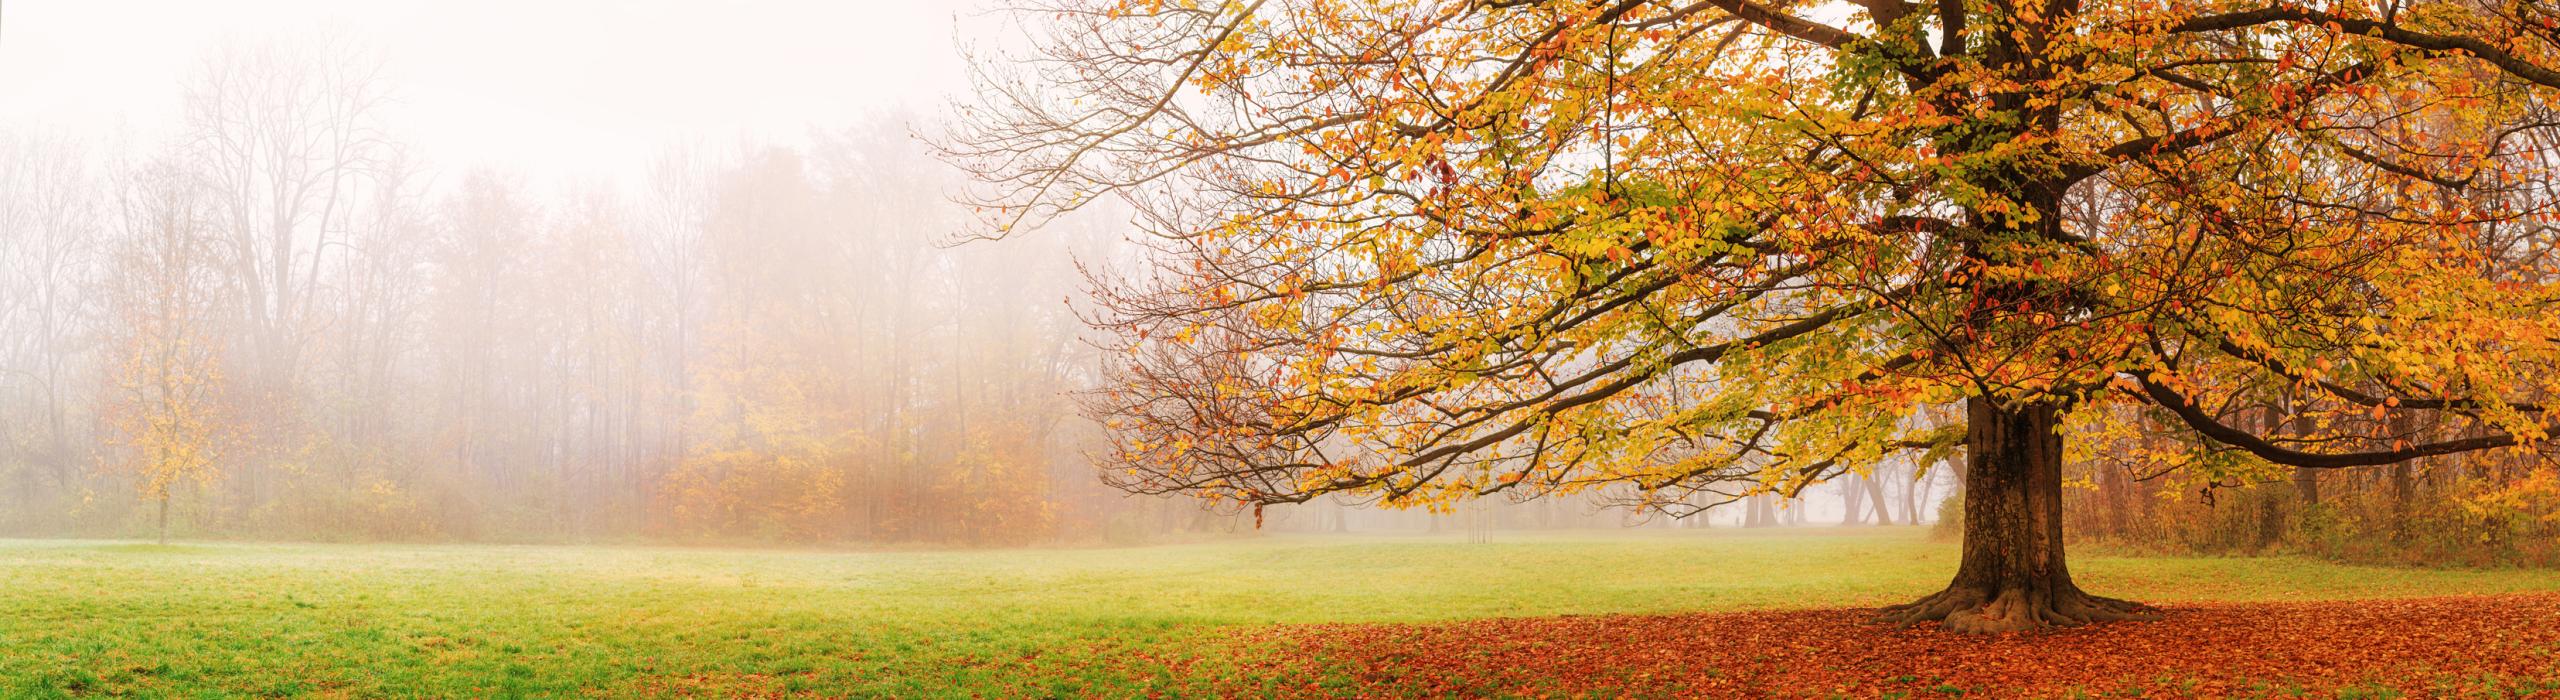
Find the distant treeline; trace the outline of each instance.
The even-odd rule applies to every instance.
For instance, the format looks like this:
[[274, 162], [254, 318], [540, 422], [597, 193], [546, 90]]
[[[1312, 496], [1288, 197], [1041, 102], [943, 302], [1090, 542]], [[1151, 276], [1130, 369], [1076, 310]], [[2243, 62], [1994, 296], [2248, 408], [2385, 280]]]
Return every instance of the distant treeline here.
[[1067, 300], [1081, 287], [1068, 257], [1108, 258], [1104, 233], [951, 248], [959, 217], [944, 188], [953, 181], [894, 118], [812, 135], [805, 145], [669, 149], [637, 183], [536, 188], [506, 174], [422, 162], [378, 117], [394, 90], [358, 47], [262, 45], [221, 50], [183, 85], [183, 126], [161, 141], [130, 147], [29, 134], [0, 134], [0, 534], [136, 536], [163, 522], [181, 536], [523, 540], [604, 539], [1011, 542], [1100, 535], [1114, 519], [1156, 524], [1154, 509], [1194, 510], [1184, 503], [1135, 502], [1097, 486], [1079, 452], [1093, 428], [1074, 416], [1070, 395], [1094, 361]]
[[[2505, 450], [2434, 456], [2381, 466], [2334, 470], [2282, 467], [2231, 451], [2203, 450], [2177, 439], [2178, 433], [2135, 412], [2119, 410], [2079, 421], [2077, 438], [2088, 448], [2076, 452], [2066, 466], [2067, 528], [2077, 539], [2127, 545], [2146, 550], [2227, 554], [2295, 553], [2349, 561], [2401, 565], [2560, 566], [2560, 480], [2548, 453]], [[2235, 420], [2259, 424], [2292, 419], [2283, 405], [2247, 405], [2228, 408]], [[2210, 478], [2192, 467], [2199, 460], [2226, 460], [2225, 478]], [[2393, 433], [2440, 426], [2393, 424]]]

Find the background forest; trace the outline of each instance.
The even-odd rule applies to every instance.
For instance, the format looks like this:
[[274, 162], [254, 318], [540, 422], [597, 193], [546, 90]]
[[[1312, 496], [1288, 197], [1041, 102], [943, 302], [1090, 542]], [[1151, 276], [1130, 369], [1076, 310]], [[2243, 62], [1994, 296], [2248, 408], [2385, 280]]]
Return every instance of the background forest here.
[[257, 537], [496, 539], [672, 538], [1023, 542], [1063, 529], [1098, 531], [1100, 490], [1074, 455], [1087, 426], [1072, 419], [1065, 393], [1089, 362], [1064, 298], [1076, 287], [1064, 246], [1105, 244], [1104, 235], [1060, 236], [1016, 246], [946, 247], [955, 225], [942, 174], [894, 117], [812, 135], [804, 146], [732, 145], [668, 148], [637, 189], [608, 183], [530, 183], [506, 173], [422, 162], [376, 114], [398, 96], [361, 48], [270, 43], [221, 49], [183, 87], [183, 130], [165, 143], [122, 144], [11, 132], [0, 140], [0, 530], [12, 534], [129, 534], [164, 516], [183, 534]]

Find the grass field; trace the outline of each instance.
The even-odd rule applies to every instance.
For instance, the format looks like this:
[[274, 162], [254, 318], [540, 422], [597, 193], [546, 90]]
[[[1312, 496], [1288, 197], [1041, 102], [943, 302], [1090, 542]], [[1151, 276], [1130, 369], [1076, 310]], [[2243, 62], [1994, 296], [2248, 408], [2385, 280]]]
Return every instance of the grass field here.
[[[1229, 641], [1237, 628], [1278, 623], [1434, 621], [1490, 617], [1872, 606], [1916, 597], [1945, 583], [1958, 549], [1903, 528], [1759, 533], [1715, 531], [1506, 535], [1487, 545], [1424, 537], [1272, 537], [1208, 544], [1115, 549], [865, 552], [491, 546], [200, 544], [169, 546], [57, 541], [0, 541], [0, 695], [11, 696], [593, 696], [1142, 694], [1244, 672], [1225, 657], [1254, 651]], [[2079, 556], [2073, 571], [2091, 591], [2157, 603], [2372, 598], [2560, 590], [2560, 577], [2546, 571], [2438, 571], [2351, 567], [2290, 558], [2137, 558]]]

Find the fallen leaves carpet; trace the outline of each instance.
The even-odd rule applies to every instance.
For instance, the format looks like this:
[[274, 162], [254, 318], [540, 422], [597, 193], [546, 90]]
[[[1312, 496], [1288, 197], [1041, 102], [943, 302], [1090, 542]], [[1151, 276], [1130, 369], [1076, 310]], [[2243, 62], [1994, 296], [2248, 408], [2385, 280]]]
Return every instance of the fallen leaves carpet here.
[[2270, 603], [2200, 603], [2168, 606], [2163, 619], [2004, 635], [1955, 635], [1927, 625], [1899, 629], [1868, 622], [1874, 610], [1848, 609], [1671, 615], [1624, 615], [1491, 619], [1439, 624], [1323, 624], [1259, 629], [1240, 641], [1265, 648], [1250, 676], [1292, 679], [1291, 685], [1261, 687], [1256, 694], [1387, 697], [2303, 697], [2560, 697], [2560, 594]]

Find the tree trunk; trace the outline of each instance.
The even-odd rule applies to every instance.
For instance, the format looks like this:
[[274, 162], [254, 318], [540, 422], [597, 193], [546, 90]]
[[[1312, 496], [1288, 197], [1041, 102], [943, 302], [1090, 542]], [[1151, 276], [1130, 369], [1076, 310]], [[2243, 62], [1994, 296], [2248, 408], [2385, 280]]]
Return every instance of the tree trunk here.
[[2120, 538], [2126, 537], [2129, 532], [2129, 521], [2128, 504], [2130, 487], [2128, 476], [2122, 467], [2110, 464], [2103, 464], [2098, 468], [2100, 486], [2106, 505], [2105, 519], [2107, 535]]
[[1860, 502], [1863, 492], [1859, 485], [1859, 477], [1851, 475], [1840, 480], [1844, 506], [1844, 514], [1840, 525], [1845, 526], [1862, 524]]
[[2391, 528], [2394, 541], [2405, 543], [2408, 537], [2411, 506], [2414, 489], [2414, 468], [2410, 460], [2393, 464], [2390, 472], [2391, 484]]
[[2067, 571], [2062, 528], [2060, 407], [2053, 403], [2037, 403], [2010, 409], [1977, 396], [1968, 402], [1968, 445], [1962, 558], [1959, 570], [1946, 590], [1913, 603], [1884, 609], [1881, 620], [1902, 624], [1939, 620], [1947, 630], [1965, 633], [2009, 632], [2110, 620], [2149, 619], [2153, 614], [2138, 604], [2088, 595], [2076, 588]]
[[1863, 490], [1870, 500], [1871, 508], [1875, 515], [1879, 525], [1889, 526], [1894, 524], [1879, 480], [1870, 475], [1861, 479]]
[[[2311, 467], [2294, 467], [2294, 495], [2301, 498], [2301, 508], [2310, 508], [2314, 505], [2319, 505], [2319, 470]], [[2297, 436], [2308, 436], [2312, 431], [2312, 415], [2294, 409], [2294, 418], [2290, 418]], [[2403, 437], [2410, 422], [2405, 409], [2398, 415], [2394, 415], [2394, 426]]]
[[1921, 509], [1928, 494], [1928, 484], [1919, 465], [1915, 463], [1908, 478], [1902, 481], [1903, 509], [1906, 524], [1915, 525], [1923, 524], [1927, 518]]
[[168, 514], [170, 497], [164, 493], [158, 501], [157, 523], [159, 544], [165, 546], [169, 543], [168, 530]]

